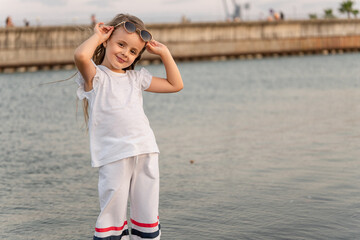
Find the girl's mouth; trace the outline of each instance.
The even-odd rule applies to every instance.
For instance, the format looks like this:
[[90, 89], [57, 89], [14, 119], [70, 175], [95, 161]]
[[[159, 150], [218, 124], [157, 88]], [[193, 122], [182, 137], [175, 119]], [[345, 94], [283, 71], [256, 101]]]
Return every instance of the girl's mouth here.
[[118, 62], [123, 63], [126, 61], [121, 58], [117, 56], [116, 57]]

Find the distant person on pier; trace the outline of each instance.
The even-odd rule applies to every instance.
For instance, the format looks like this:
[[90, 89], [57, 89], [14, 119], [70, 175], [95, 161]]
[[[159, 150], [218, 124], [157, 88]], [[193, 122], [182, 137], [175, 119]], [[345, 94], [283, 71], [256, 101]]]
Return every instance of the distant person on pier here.
[[275, 20], [278, 21], [280, 20], [280, 14], [276, 12], [275, 11], [273, 15]]
[[91, 17], [91, 23], [92, 27], [96, 27], [95, 26], [97, 22], [95, 14], [92, 14]]
[[9, 15], [6, 19], [6, 27], [14, 27], [14, 24], [11, 17]]
[[273, 9], [269, 9], [269, 16], [267, 17], [267, 21], [272, 22], [270, 21], [274, 21], [274, 10]]
[[281, 20], [285, 20], [285, 17], [283, 12], [281, 10], [280, 13], [280, 18]]
[[279, 13], [274, 11], [275, 10], [271, 9], [269, 11], [269, 15], [267, 19], [267, 21], [276, 21], [283, 20], [284, 16], [282, 12]]
[[23, 20], [24, 24], [25, 27], [29, 27], [30, 26], [30, 22], [26, 19]]

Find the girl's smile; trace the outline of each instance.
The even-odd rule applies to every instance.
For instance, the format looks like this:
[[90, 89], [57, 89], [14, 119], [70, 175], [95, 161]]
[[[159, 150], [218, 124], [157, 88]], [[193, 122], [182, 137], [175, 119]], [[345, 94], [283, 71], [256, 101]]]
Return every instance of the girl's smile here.
[[126, 61], [121, 58], [122, 57], [116, 56], [118, 61], [118, 62], [123, 63]]

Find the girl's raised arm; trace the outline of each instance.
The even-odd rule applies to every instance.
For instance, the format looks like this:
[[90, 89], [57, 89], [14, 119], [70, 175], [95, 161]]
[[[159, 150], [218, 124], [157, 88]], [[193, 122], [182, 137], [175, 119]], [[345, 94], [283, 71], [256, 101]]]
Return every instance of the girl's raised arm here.
[[80, 45], [74, 52], [74, 58], [75, 64], [84, 79], [84, 90], [89, 92], [93, 88], [92, 84], [93, 78], [96, 74], [96, 70], [94, 65], [91, 61], [93, 55], [96, 48], [101, 44], [107, 40], [110, 36], [115, 27], [111, 26], [104, 26], [103, 23], [97, 23], [94, 28], [94, 34]]
[[179, 70], [170, 52], [167, 47], [159, 42], [152, 40], [147, 45], [147, 51], [153, 54], [159, 55], [165, 67], [167, 77], [166, 79], [157, 77], [153, 77], [150, 86], [146, 91], [153, 92], [164, 93], [177, 92], [183, 89], [183, 83], [181, 75]]

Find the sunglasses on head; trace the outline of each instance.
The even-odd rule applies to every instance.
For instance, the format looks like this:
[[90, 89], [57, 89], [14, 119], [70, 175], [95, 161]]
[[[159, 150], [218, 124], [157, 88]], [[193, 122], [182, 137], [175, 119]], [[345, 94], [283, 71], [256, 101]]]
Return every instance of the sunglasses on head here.
[[152, 35], [146, 30], [141, 30], [137, 28], [136, 27], [134, 23], [128, 21], [124, 21], [114, 26], [114, 28], [116, 28], [122, 25], [124, 25], [124, 29], [129, 33], [139, 32], [138, 33], [139, 35], [144, 42], [148, 42], [148, 41], [152, 40]]

